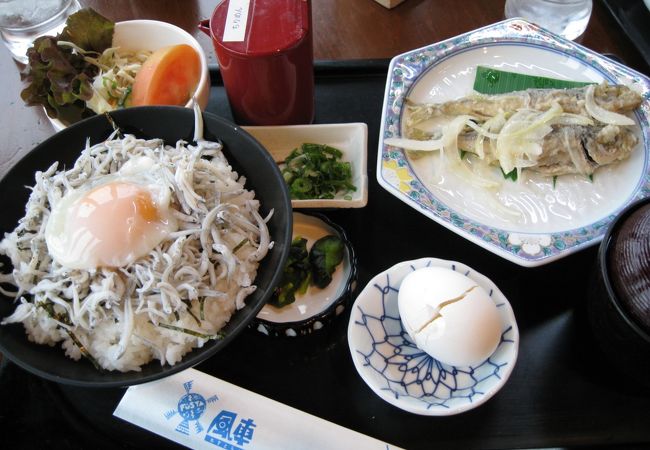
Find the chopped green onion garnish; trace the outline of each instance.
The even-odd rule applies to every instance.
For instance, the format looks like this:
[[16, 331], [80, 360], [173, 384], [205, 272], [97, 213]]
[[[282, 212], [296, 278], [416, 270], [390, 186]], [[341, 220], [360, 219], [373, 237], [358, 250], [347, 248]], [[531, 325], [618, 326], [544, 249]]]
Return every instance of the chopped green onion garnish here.
[[341, 161], [343, 154], [340, 150], [330, 146], [322, 144], [305, 143], [293, 150], [285, 160], [285, 166], [282, 171], [283, 177], [289, 187], [292, 199], [330, 199], [335, 197], [338, 192], [348, 193], [357, 189], [352, 182], [352, 168], [349, 162]]

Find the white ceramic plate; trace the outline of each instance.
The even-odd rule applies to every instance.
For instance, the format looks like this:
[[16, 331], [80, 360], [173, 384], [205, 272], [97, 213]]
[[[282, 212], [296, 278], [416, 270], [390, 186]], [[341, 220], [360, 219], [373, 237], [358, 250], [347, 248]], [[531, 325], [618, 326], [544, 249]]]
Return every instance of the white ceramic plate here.
[[[179, 44], [187, 44], [193, 47], [199, 54], [201, 61], [201, 77], [197, 86], [195, 96], [202, 111], [206, 107], [209, 99], [210, 79], [206, 55], [198, 41], [186, 31], [174, 25], [162, 21], [146, 20], [132, 20], [115, 23], [113, 46], [120, 47], [124, 49], [136, 49], [154, 51], [162, 47]], [[53, 119], [47, 116], [57, 132], [67, 127], [59, 119]], [[184, 106], [191, 107], [192, 99]]]
[[300, 236], [307, 239], [307, 249], [311, 248], [315, 241], [327, 235], [338, 235], [343, 241], [345, 245], [344, 259], [332, 275], [332, 281], [326, 288], [322, 289], [310, 285], [305, 294], [297, 296], [295, 302], [282, 308], [278, 308], [269, 304], [264, 306], [250, 326], [267, 335], [292, 337], [311, 333], [324, 327], [346, 309], [346, 303], [355, 287], [357, 274], [356, 259], [353, 249], [343, 229], [320, 214], [306, 214], [293, 212], [293, 238]]
[[[437, 416], [457, 414], [479, 406], [493, 396], [507, 381], [515, 365], [518, 352], [519, 336], [517, 324], [510, 304], [495, 284], [491, 280], [461, 263], [432, 258], [424, 258], [400, 263], [374, 277], [358, 296], [352, 308], [348, 329], [348, 342], [354, 364], [361, 377], [377, 395], [392, 405], [416, 414]], [[472, 279], [487, 291], [497, 307], [502, 323], [502, 337], [498, 347], [486, 361], [475, 367], [456, 367], [443, 364], [416, 347], [403, 327], [399, 315], [397, 300], [400, 284], [405, 277], [414, 270], [429, 266], [450, 268]]]
[[381, 127], [378, 157], [377, 179], [381, 185], [395, 196], [437, 222], [494, 253], [523, 266], [538, 266], [555, 260], [600, 241], [611, 218], [627, 204], [650, 194], [650, 140], [648, 128], [649, 105], [647, 100], [635, 113], [639, 143], [631, 158], [615, 165], [600, 168], [591, 180], [584, 177], [571, 175], [559, 177], [554, 185], [552, 177], [527, 174], [521, 182], [503, 182], [498, 195], [470, 184], [453, 175], [436, 171], [436, 156], [412, 160], [401, 149], [384, 144], [384, 138], [403, 135], [403, 104], [406, 97], [418, 102], [438, 103], [463, 97], [471, 93], [477, 65], [482, 65], [516, 72], [570, 80], [630, 84], [635, 83], [647, 99], [650, 95], [650, 80], [639, 73], [520, 19], [502, 22], [449, 40], [400, 55], [393, 59], [389, 69]]
[[272, 155], [275, 160], [280, 163], [289, 155], [291, 151], [304, 143], [326, 144], [342, 151], [343, 155], [342, 160], [350, 162], [352, 166], [353, 178], [352, 182], [357, 190], [349, 194], [340, 193], [333, 199], [292, 200], [292, 207], [297, 208], [357, 208], [364, 207], [367, 203], [368, 188], [367, 167], [367, 125], [363, 123], [344, 123], [336, 124], [297, 125], [281, 126], [250, 126], [242, 127], [257, 139]]

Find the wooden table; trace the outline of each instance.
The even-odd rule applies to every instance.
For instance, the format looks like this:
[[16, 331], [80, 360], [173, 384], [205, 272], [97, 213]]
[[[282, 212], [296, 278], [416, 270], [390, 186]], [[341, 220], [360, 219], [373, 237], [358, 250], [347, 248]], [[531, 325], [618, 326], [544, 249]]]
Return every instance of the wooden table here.
[[[390, 11], [372, 0], [312, 0], [315, 60], [350, 60], [387, 59], [405, 51], [424, 46], [503, 19], [504, 0], [477, 0], [469, 2], [454, 0], [408, 0]], [[0, 177], [34, 146], [53, 134], [54, 130], [40, 108], [25, 107], [20, 97], [21, 83], [19, 73], [22, 67], [14, 62], [6, 48], [0, 46], [0, 107], [3, 112], [0, 124]], [[216, 57], [209, 38], [199, 31], [196, 25], [202, 19], [209, 18], [218, 0], [140, 0], [136, 1], [116, 0], [81, 0], [82, 5], [93, 7], [111, 20], [152, 19], [171, 22], [185, 29], [196, 37], [206, 50], [210, 63], [216, 63]], [[590, 22], [586, 32], [578, 41], [585, 46], [598, 52], [615, 55], [629, 66], [643, 73], [650, 74], [649, 68], [600, 1], [596, 0]]]
[[[330, 60], [391, 58], [397, 54], [442, 40], [473, 29], [503, 20], [504, 0], [477, 0], [473, 1], [443, 0], [408, 0], [394, 9], [388, 10], [372, 0], [312, 0], [315, 60]], [[20, 66], [14, 62], [6, 48], [2, 47], [0, 53], [0, 108], [3, 112], [0, 124], [0, 176], [27, 152], [55, 132], [39, 108], [26, 108], [20, 98], [21, 83], [19, 74]], [[82, 0], [81, 4], [94, 8], [111, 20], [152, 19], [174, 23], [194, 35], [204, 47], [211, 63], [216, 63], [216, 57], [209, 38], [197, 29], [197, 23], [202, 19], [209, 18], [218, 0], [140, 0], [136, 1], [116, 0]], [[590, 24], [579, 42], [597, 52], [618, 55], [627, 65], [648, 74], [647, 66], [604, 7], [596, 0]]]

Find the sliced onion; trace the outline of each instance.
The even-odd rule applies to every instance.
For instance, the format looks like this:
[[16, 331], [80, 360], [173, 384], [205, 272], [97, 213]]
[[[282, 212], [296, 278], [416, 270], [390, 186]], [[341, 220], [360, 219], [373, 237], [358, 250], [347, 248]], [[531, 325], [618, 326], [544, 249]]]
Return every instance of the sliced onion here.
[[591, 118], [584, 115], [578, 114], [567, 113], [563, 113], [551, 121], [552, 125], [574, 125], [593, 126], [594, 122]]
[[511, 117], [503, 127], [496, 141], [496, 156], [503, 171], [508, 174], [515, 168], [519, 169], [534, 165], [542, 150], [542, 142], [544, 138], [553, 128], [548, 124], [562, 113], [562, 108], [555, 102], [550, 109], [543, 113], [527, 110], [520, 110]]
[[[543, 126], [551, 122], [563, 113], [562, 107], [557, 103], [553, 103], [551, 107], [546, 111], [540, 114], [540, 111], [530, 110], [520, 110], [509, 118], [499, 134], [499, 140], [505, 137], [512, 138], [522, 136], [530, 133], [538, 128]], [[519, 117], [528, 113], [535, 119], [531, 121], [527, 120], [522, 121]], [[522, 126], [527, 124], [526, 123], [518, 124], [519, 121], [528, 122], [527, 126]], [[510, 131], [511, 127], [515, 129], [514, 131]]]
[[611, 111], [609, 111], [597, 105], [594, 98], [595, 85], [590, 85], [586, 87], [585, 96], [585, 107], [587, 111], [593, 118], [602, 123], [614, 125], [635, 125], [635, 121], [624, 115]]
[[472, 121], [473, 117], [468, 115], [461, 115], [454, 118], [444, 129], [442, 138], [445, 152], [450, 152], [453, 159], [460, 159], [458, 148], [458, 136], [464, 129], [466, 125]]
[[467, 123], [471, 122], [472, 116], [463, 115], [455, 118], [444, 128], [442, 138], [429, 140], [420, 140], [404, 138], [386, 138], [384, 141], [385, 144], [409, 150], [422, 151], [430, 151], [455, 149], [457, 154], [457, 138], [464, 128]]
[[480, 134], [479, 134], [475, 142], [474, 148], [474, 152], [481, 160], [485, 158], [485, 154], [484, 147], [485, 136]]
[[498, 135], [487, 130], [489, 120], [485, 122], [485, 128], [478, 125], [469, 119], [466, 123], [466, 124], [480, 135], [484, 137], [487, 137], [491, 139], [497, 139]]
[[506, 121], [504, 111], [500, 111], [498, 114], [487, 120], [481, 126], [471, 120], [466, 120], [466, 125], [473, 129], [478, 134], [474, 148], [474, 153], [481, 159], [485, 159], [485, 138], [488, 138], [490, 145], [498, 138], [500, 132]]

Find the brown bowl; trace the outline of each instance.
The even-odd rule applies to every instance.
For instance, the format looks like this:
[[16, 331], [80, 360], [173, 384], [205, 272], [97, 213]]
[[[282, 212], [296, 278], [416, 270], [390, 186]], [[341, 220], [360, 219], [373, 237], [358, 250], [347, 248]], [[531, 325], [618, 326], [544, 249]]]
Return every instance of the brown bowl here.
[[615, 364], [618, 371], [626, 373], [633, 379], [646, 386], [650, 386], [650, 197], [629, 205], [611, 223], [600, 246], [596, 268], [590, 290], [588, 304], [588, 318], [596, 340], [611, 363]]

